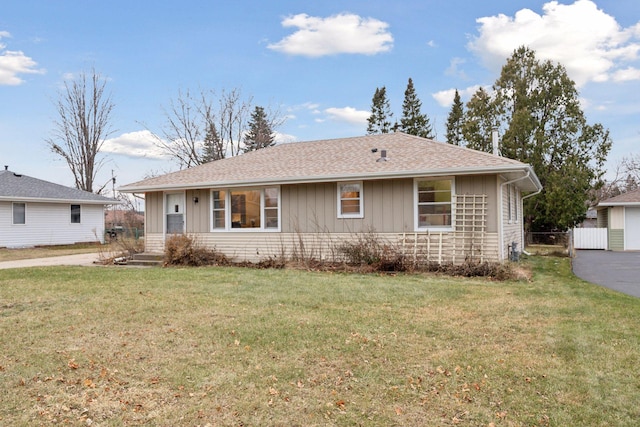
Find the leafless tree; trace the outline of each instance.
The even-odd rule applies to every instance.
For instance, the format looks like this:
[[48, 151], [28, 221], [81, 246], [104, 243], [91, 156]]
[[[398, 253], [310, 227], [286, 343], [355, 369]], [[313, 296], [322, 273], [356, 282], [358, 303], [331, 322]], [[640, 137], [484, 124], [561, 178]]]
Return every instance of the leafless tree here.
[[217, 120], [221, 139], [225, 144], [228, 152], [231, 157], [241, 153], [244, 132], [246, 131], [248, 119], [250, 115], [252, 107], [252, 96], [246, 100], [242, 100], [240, 89], [233, 89], [229, 91], [223, 91], [219, 99], [219, 108]]
[[93, 192], [94, 181], [97, 173], [102, 163], [98, 156], [105, 139], [113, 133], [110, 126], [111, 115], [114, 108], [114, 104], [110, 94], [105, 92], [107, 80], [94, 70], [88, 75], [83, 71], [76, 79], [64, 82], [64, 90], [60, 91], [58, 98], [55, 103], [58, 115], [58, 119], [54, 121], [54, 127], [53, 136], [45, 141], [52, 151], [66, 161], [74, 177], [76, 187], [86, 191]]
[[[177, 98], [171, 101], [168, 109], [164, 110], [166, 122], [161, 134], [154, 134], [156, 138], [156, 145], [177, 162], [181, 169], [188, 168], [211, 161], [240, 154], [244, 145], [244, 138], [247, 128], [252, 108], [253, 97], [243, 97], [241, 89], [235, 88], [230, 90], [222, 90], [218, 96], [213, 90], [201, 90], [196, 96], [189, 90], [179, 92]], [[269, 112], [271, 120], [275, 127], [281, 125], [284, 121], [279, 112]]]
[[179, 163], [180, 168], [189, 168], [201, 163], [201, 146], [205, 131], [206, 118], [212, 107], [203, 92], [199, 97], [195, 97], [190, 90], [178, 92], [177, 98], [171, 100], [168, 108], [164, 112], [166, 123], [162, 130], [162, 135], [158, 135], [152, 132], [156, 138], [156, 145]]

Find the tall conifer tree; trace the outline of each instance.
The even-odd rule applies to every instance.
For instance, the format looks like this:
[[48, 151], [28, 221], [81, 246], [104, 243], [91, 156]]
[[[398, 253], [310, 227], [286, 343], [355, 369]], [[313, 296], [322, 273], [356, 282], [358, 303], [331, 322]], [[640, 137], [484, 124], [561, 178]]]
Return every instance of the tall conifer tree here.
[[460, 146], [463, 145], [463, 139], [462, 128], [464, 116], [464, 108], [458, 90], [456, 89], [452, 106], [447, 120], [446, 131], [446, 139], [449, 144]]
[[381, 88], [377, 88], [373, 97], [371, 107], [371, 114], [368, 120], [367, 134], [372, 134], [389, 133], [391, 130], [391, 122], [390, 122], [392, 115], [389, 102], [386, 95], [386, 87], [384, 86]]
[[268, 147], [275, 144], [274, 140], [275, 136], [272, 130], [266, 114], [263, 107], [256, 106], [251, 116], [251, 119], [248, 124], [248, 131], [244, 139], [245, 146], [244, 149], [244, 153]]
[[402, 110], [402, 115], [399, 126], [399, 130], [408, 134], [428, 138], [434, 138], [433, 129], [427, 115], [422, 113], [421, 110], [422, 103], [417, 96], [412, 79], [410, 77], [404, 95], [404, 100]]

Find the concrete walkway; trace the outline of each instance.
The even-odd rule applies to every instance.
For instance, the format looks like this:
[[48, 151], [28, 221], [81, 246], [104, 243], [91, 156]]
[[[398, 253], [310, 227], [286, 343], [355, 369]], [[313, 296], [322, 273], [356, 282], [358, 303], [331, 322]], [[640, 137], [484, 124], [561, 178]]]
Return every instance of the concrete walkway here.
[[84, 253], [86, 254], [81, 254], [61, 256], [41, 258], [17, 260], [0, 262], [0, 269], [36, 267], [57, 266], [91, 266], [100, 265], [93, 262], [99, 260], [99, 253]]

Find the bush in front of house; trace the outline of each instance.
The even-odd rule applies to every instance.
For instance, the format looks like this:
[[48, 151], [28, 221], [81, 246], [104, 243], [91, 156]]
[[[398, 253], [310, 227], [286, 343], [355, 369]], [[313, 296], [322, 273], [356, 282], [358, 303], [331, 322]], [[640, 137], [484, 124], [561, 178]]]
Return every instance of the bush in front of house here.
[[231, 264], [230, 260], [224, 255], [215, 250], [209, 249], [200, 244], [196, 238], [182, 234], [170, 236], [165, 243], [164, 264], [168, 266], [203, 266], [220, 265], [225, 266]]

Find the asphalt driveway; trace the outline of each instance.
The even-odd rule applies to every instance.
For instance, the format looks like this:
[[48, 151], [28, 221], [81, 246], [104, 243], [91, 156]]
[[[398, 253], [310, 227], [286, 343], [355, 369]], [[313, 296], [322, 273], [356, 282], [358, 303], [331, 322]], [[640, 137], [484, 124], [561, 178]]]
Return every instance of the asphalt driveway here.
[[618, 252], [599, 250], [578, 250], [573, 261], [573, 268], [574, 274], [584, 280], [636, 297], [640, 297], [640, 252]]

